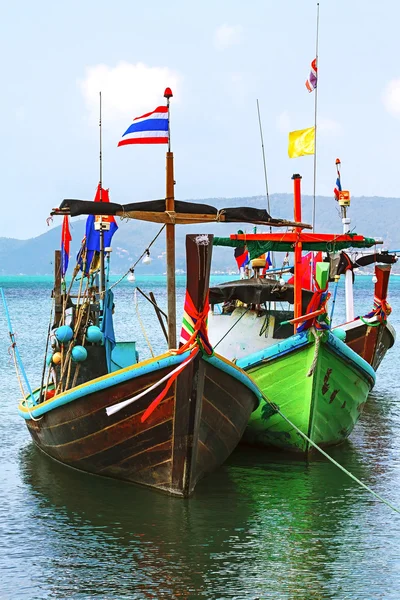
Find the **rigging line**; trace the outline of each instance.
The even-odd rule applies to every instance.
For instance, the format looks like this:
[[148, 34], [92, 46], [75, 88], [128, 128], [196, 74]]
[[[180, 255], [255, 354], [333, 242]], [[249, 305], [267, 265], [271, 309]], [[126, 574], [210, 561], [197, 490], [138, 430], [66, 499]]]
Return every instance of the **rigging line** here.
[[275, 409], [280, 416], [292, 427], [310, 444], [332, 463], [352, 479], [359, 485], [365, 489], [380, 501], [385, 504], [394, 511], [400, 515], [400, 509], [396, 507], [389, 502], [356, 477], [349, 471], [334, 459], [321, 448], [316, 444], [282, 413], [278, 407], [274, 404], [261, 392], [261, 395], [264, 400]]
[[[268, 213], [271, 214], [270, 205], [270, 201], [268, 183], [266, 164], [265, 152], [262, 127], [260, 114], [259, 103], [258, 98], [257, 101], [257, 108], [259, 125], [261, 142], [262, 149], [263, 163], [266, 192], [267, 204], [268, 209]], [[270, 225], [270, 232], [272, 232], [272, 228]]]
[[157, 234], [137, 260], [128, 270], [123, 276], [109, 288], [110, 290], [117, 286], [129, 273], [134, 271], [134, 269], [147, 252], [157, 239], [162, 232], [166, 226], [166, 224], [163, 224], [163, 225]]
[[242, 318], [250, 309], [251, 307], [250, 305], [242, 314], [237, 320], [225, 334], [217, 343], [214, 347], [214, 350], [223, 340], [230, 332]]

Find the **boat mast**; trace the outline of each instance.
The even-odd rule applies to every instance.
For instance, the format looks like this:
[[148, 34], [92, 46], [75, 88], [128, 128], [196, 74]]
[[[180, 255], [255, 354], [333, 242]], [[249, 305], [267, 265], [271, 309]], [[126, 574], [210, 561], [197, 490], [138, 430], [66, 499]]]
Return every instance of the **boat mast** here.
[[[105, 276], [104, 253], [104, 236], [103, 229], [102, 216], [100, 216], [99, 225], [100, 249], [100, 287], [99, 292], [100, 302], [102, 301], [105, 288]], [[103, 201], [102, 194], [102, 96], [100, 90], [99, 95], [99, 167], [100, 203]]]
[[317, 104], [318, 92], [319, 81], [318, 60], [318, 51], [319, 29], [319, 3], [317, 3], [317, 14], [316, 37], [316, 62], [317, 84], [315, 88], [314, 105], [314, 162], [313, 185], [313, 200], [312, 223], [312, 231], [315, 232], [316, 199], [316, 181], [317, 159], [317, 110], [318, 102]]
[[[175, 225], [172, 223], [166, 223], [166, 251], [167, 273], [168, 320], [168, 345], [169, 349], [173, 349], [177, 347], [176, 334], [176, 296], [175, 273]], [[171, 150], [170, 123], [170, 99], [173, 95], [170, 88], [166, 88], [163, 96], [167, 99], [168, 117], [168, 150], [166, 154], [166, 211], [173, 214], [175, 209], [174, 190], [174, 175], [173, 154]]]
[[[353, 282], [353, 274], [351, 269], [347, 269], [345, 272], [345, 292], [346, 314], [346, 321], [349, 322], [354, 320], [354, 305]], [[343, 234], [348, 234], [350, 231], [350, 226], [351, 220], [347, 215], [347, 209], [350, 205], [350, 195], [348, 192], [342, 193], [340, 189], [338, 200], [340, 206], [343, 228]], [[340, 183], [341, 181], [341, 164], [340, 159], [336, 159], [337, 178]]]
[[[302, 258], [302, 242], [300, 241], [295, 241], [294, 260], [294, 318], [296, 319], [302, 315], [302, 272], [301, 268]], [[294, 174], [292, 178], [294, 182], [294, 221], [301, 222], [301, 181], [302, 177], [298, 174]], [[301, 231], [301, 227], [296, 227], [295, 231], [300, 240]], [[295, 330], [296, 332], [296, 325], [294, 325]]]

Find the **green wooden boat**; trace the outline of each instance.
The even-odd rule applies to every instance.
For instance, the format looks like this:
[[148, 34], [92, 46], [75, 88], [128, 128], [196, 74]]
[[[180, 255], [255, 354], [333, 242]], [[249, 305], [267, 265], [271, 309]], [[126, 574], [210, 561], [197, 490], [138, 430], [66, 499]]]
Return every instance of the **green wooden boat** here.
[[375, 373], [370, 365], [330, 332], [307, 331], [292, 336], [261, 351], [238, 360], [237, 364], [248, 373], [269, 401], [262, 401], [256, 411], [252, 414], [243, 439], [252, 445], [271, 446], [301, 453], [308, 453], [314, 449], [305, 438], [272, 407], [271, 403], [275, 404], [281, 413], [304, 434], [320, 447], [338, 444], [350, 435], [361, 413], [369, 392], [375, 383]]

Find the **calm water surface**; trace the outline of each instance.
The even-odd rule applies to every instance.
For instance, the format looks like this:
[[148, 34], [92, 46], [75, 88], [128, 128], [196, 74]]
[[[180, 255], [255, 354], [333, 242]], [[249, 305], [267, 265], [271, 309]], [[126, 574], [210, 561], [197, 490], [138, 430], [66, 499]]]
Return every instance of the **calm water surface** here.
[[[83, 474], [52, 461], [34, 447], [24, 423], [16, 412], [19, 390], [8, 349], [7, 326], [0, 306], [0, 358], [2, 417], [0, 423], [0, 599], [139, 599], [306, 599], [400, 599], [400, 516], [376, 500], [323, 457], [308, 463], [276, 453], [240, 448], [223, 467], [200, 483], [192, 500], [183, 501], [131, 485]], [[400, 505], [400, 347], [398, 343], [388, 354], [378, 373], [377, 385], [349, 442], [329, 451], [333, 457], [372, 488], [396, 505]], [[3, 278], [0, 282], [6, 292], [19, 347], [32, 385], [40, 380], [46, 331], [50, 312], [51, 279]], [[136, 339], [142, 357], [150, 355], [140, 328], [135, 320], [133, 286], [128, 284], [116, 288], [116, 332], [119, 339]], [[165, 349], [152, 308], [140, 299], [140, 309], [153, 349], [157, 353]], [[370, 311], [373, 285], [370, 277], [358, 277], [356, 289], [357, 313]], [[400, 332], [400, 278], [392, 276], [390, 301], [393, 308], [392, 322]], [[155, 277], [137, 281], [144, 291], [153, 290], [161, 306], [165, 307], [164, 279]], [[337, 308], [343, 302], [343, 288], [339, 289]], [[183, 304], [183, 287], [179, 287], [178, 304]], [[344, 315], [337, 310], [337, 321]]]

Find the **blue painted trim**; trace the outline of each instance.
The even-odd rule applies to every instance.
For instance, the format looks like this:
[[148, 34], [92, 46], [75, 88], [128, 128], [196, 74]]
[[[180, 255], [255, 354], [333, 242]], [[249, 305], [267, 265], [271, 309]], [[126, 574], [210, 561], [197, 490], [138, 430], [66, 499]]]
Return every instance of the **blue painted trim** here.
[[238, 360], [236, 365], [245, 370], [252, 368], [268, 361], [273, 360], [307, 345], [309, 344], [307, 332], [303, 332], [299, 334], [296, 334], [256, 353], [247, 356]]
[[343, 358], [352, 363], [352, 366], [356, 367], [360, 371], [368, 378], [372, 379], [372, 385], [374, 385], [376, 380], [376, 374], [372, 366], [349, 347], [345, 343], [329, 332], [329, 336], [327, 341], [328, 347]]
[[137, 364], [93, 380], [89, 382], [76, 387], [69, 391], [59, 395], [53, 399], [43, 403], [34, 408], [30, 408], [30, 413], [18, 409], [19, 414], [26, 420], [30, 420], [30, 414], [34, 417], [38, 417], [52, 410], [93, 393], [107, 389], [116, 385], [171, 366], [177, 366], [185, 360], [189, 356], [190, 352], [188, 351], [180, 355], [170, 355], [163, 358], [144, 365]]
[[[306, 331], [299, 334], [296, 334], [261, 351], [247, 356], [237, 361], [236, 365], [245, 370], [264, 364], [269, 361], [275, 360], [287, 354], [295, 351], [311, 343], [308, 338], [308, 333]], [[329, 332], [325, 343], [330, 350], [344, 359], [366, 379], [370, 380], [371, 388], [375, 384], [376, 378], [376, 374], [372, 367], [367, 362], [344, 343], [331, 333]]]

